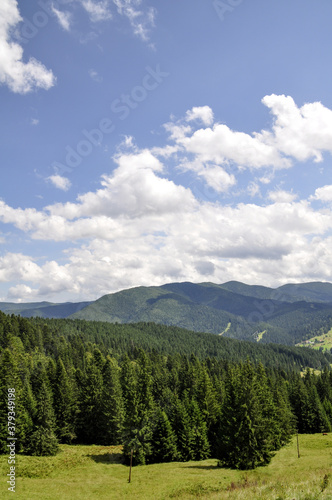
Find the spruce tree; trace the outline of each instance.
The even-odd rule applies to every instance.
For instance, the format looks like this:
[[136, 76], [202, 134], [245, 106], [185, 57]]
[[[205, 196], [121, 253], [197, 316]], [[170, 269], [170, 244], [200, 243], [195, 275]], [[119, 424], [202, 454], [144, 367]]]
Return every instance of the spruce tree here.
[[124, 404], [125, 414], [125, 418], [124, 427], [126, 432], [130, 432], [132, 428], [133, 429], [137, 428], [139, 424], [140, 417], [139, 412], [139, 407], [137, 387], [137, 376], [132, 363], [127, 355], [124, 355], [122, 363], [120, 381], [121, 379], [121, 384]]
[[194, 459], [194, 439], [190, 416], [184, 403], [179, 399], [177, 399], [174, 408], [172, 412], [171, 421], [172, 427], [175, 433], [177, 439], [177, 443], [178, 455], [180, 461], [188, 461]]
[[226, 396], [224, 400], [220, 425], [218, 453], [219, 463], [222, 466], [239, 469], [251, 469], [261, 465], [268, 464], [274, 454], [276, 433], [275, 410], [272, 395], [268, 387], [265, 372], [262, 366], [256, 369], [248, 362], [229, 369], [226, 381]]
[[156, 411], [153, 421], [153, 429], [151, 443], [151, 455], [149, 458], [149, 463], [154, 463], [169, 462], [177, 459], [178, 455], [176, 443], [176, 437], [168, 418], [165, 412], [159, 408]]
[[70, 444], [76, 436], [75, 433], [75, 421], [76, 399], [71, 380], [69, 378], [61, 358], [58, 358], [56, 370], [54, 389], [54, 405], [57, 428], [57, 435], [60, 442]]
[[119, 369], [117, 362], [113, 359], [107, 359], [103, 369], [103, 385], [100, 420], [103, 431], [103, 444], [108, 445], [114, 445], [121, 444], [122, 440], [124, 425], [124, 404], [122, 394], [122, 390], [120, 382]]
[[192, 437], [193, 459], [196, 460], [204, 460], [210, 456], [210, 447], [208, 439], [208, 431], [207, 426], [199, 407], [195, 399], [192, 399], [190, 403], [189, 409], [191, 421], [192, 431]]
[[54, 412], [52, 404], [52, 394], [44, 367], [40, 363], [36, 369], [34, 385], [34, 395], [36, 402], [36, 409], [34, 421], [34, 429], [31, 435], [29, 452], [31, 455], [46, 456], [55, 455], [58, 450], [58, 443], [55, 432], [56, 430], [56, 425]]
[[77, 435], [78, 441], [87, 444], [102, 444], [103, 440], [103, 432], [101, 418], [101, 413], [103, 386], [103, 378], [100, 370], [92, 358], [88, 360], [85, 376], [83, 376], [82, 385], [80, 392], [80, 400], [78, 417], [77, 422]]
[[133, 450], [133, 465], [145, 465], [149, 460], [152, 454], [152, 434], [151, 421], [144, 417], [138, 426], [129, 430], [126, 435], [126, 439], [124, 443], [123, 450], [124, 463], [128, 465], [130, 462], [131, 450]]
[[138, 360], [137, 392], [138, 402], [138, 409], [139, 415], [141, 419], [145, 418], [149, 418], [153, 409], [154, 404], [152, 392], [152, 382], [151, 369], [150, 362], [145, 352], [141, 348], [140, 350]]

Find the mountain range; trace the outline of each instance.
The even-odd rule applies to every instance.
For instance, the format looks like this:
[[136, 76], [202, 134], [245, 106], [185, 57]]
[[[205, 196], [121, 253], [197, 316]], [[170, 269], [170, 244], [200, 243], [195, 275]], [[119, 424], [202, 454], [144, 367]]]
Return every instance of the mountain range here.
[[121, 323], [152, 322], [182, 327], [195, 331], [204, 331], [239, 339], [253, 340], [263, 342], [274, 342], [292, 345], [316, 335], [328, 332], [332, 327], [332, 283], [318, 282], [299, 284], [289, 284], [276, 288], [245, 284], [234, 280], [223, 284], [205, 283], [198, 284], [187, 282], [166, 284], [161, 286], [137, 287], [106, 295], [92, 302], [67, 303], [57, 304], [47, 302], [27, 303], [14, 303], [4, 302], [0, 303], [0, 310], [8, 314], [18, 314], [25, 317], [39, 316], [46, 318], [66, 318]]

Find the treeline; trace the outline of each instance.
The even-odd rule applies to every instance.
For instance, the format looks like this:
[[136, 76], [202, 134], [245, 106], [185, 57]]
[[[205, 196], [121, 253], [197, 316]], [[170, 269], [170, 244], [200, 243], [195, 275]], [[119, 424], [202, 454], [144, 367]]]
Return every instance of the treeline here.
[[[218, 458], [220, 465], [243, 469], [251, 468], [268, 463], [276, 450], [288, 442], [295, 429], [307, 433], [330, 431], [332, 423], [332, 374], [326, 366], [319, 376], [308, 370], [303, 378], [298, 371], [264, 366], [249, 360], [238, 361], [178, 353], [167, 353], [166, 348], [147, 351], [134, 342], [131, 334], [117, 350], [115, 339], [112, 346], [103, 340], [103, 329], [98, 330], [98, 323], [90, 325], [86, 322], [45, 322], [0, 314], [0, 451], [7, 454], [8, 434], [8, 388], [15, 388], [15, 425], [17, 452], [34, 455], [51, 455], [56, 453], [59, 443], [76, 443], [108, 445], [123, 444], [124, 461], [128, 463], [131, 449], [134, 449], [134, 464], [170, 461], [200, 460], [210, 457]], [[150, 324], [137, 327], [142, 332], [160, 328]], [[160, 337], [167, 336], [168, 329], [161, 326]], [[115, 329], [125, 330], [125, 325], [114, 325]], [[89, 335], [83, 332], [83, 327], [92, 329]], [[73, 324], [82, 328], [74, 333]], [[187, 333], [189, 345], [192, 338], [191, 333]], [[179, 329], [173, 329], [173, 334], [183, 332]], [[102, 337], [92, 342], [93, 335]]]
[[[288, 371], [295, 369], [302, 370], [305, 366], [320, 370], [332, 363], [332, 355], [328, 353], [321, 353], [313, 350], [275, 344], [264, 344], [233, 339], [209, 333], [200, 333], [173, 326], [151, 323], [121, 324], [112, 324], [107, 322], [61, 319], [48, 319], [34, 318], [29, 320], [33, 327], [42, 330], [46, 324], [53, 339], [53, 355], [56, 355], [57, 345], [57, 338], [63, 336], [70, 342], [77, 342], [77, 336], [85, 340], [97, 344], [104, 354], [111, 351], [115, 357], [122, 355], [135, 347], [140, 347], [148, 352], [157, 351], [166, 355], [177, 354], [189, 356], [193, 353], [202, 361], [208, 357], [236, 362], [244, 361], [248, 358], [255, 363], [262, 362], [265, 367], [279, 367]], [[23, 340], [27, 348], [29, 345], [29, 335], [25, 334]], [[25, 323], [22, 317], [21, 322]]]

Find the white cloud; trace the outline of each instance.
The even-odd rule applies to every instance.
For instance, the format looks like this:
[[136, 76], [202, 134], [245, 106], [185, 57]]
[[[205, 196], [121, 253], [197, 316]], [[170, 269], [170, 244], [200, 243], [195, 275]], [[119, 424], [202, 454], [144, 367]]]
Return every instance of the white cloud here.
[[214, 118], [212, 109], [208, 106], [203, 106], [201, 107], [194, 107], [186, 113], [186, 121], [194, 121], [198, 120], [202, 121], [204, 125], [208, 126], [212, 124], [213, 122], [213, 118]]
[[135, 35], [139, 36], [143, 41], [149, 41], [149, 33], [150, 29], [154, 26], [156, 11], [154, 8], [150, 7], [144, 11], [139, 9], [142, 3], [142, 0], [113, 0], [119, 14], [127, 17], [133, 29]]
[[[223, 282], [229, 279], [237, 279], [251, 283], [269, 281], [270, 285], [285, 277], [296, 279], [301, 271], [301, 278], [328, 279], [332, 274], [327, 262], [331, 255], [328, 233], [332, 227], [332, 217], [330, 213], [313, 209], [306, 201], [287, 200], [278, 192], [283, 201], [277, 200], [266, 206], [251, 204], [240, 204], [234, 207], [221, 205], [217, 202], [198, 202], [187, 189], [161, 177], [162, 165], [145, 150], [133, 155], [122, 155], [118, 160], [118, 167], [111, 176], [104, 176], [101, 189], [81, 195], [75, 203], [51, 205], [41, 212], [31, 209], [14, 209], [1, 202], [0, 211], [1, 222], [13, 224], [36, 239], [73, 242], [83, 240], [76, 248], [68, 247], [62, 257], [63, 263], [53, 261], [37, 263], [32, 257], [19, 254], [7, 254], [0, 261], [0, 282], [17, 281], [19, 285], [25, 284], [28, 288], [11, 288], [10, 295], [13, 299], [21, 293], [30, 298], [56, 298], [66, 300], [75, 298], [95, 298], [109, 292], [137, 285], [157, 285], [165, 282], [186, 280]], [[312, 254], [321, 258], [312, 267]]]
[[71, 183], [69, 179], [65, 177], [58, 175], [53, 175], [47, 178], [55, 187], [64, 191], [66, 191], [71, 187]]
[[310, 197], [310, 199], [315, 200], [319, 200], [323, 202], [332, 202], [332, 185], [326, 185], [317, 189], [316, 190], [314, 195]]
[[52, 11], [55, 15], [60, 25], [65, 31], [69, 31], [70, 30], [71, 18], [71, 14], [68, 12], [64, 12], [57, 9], [56, 9], [53, 4], [51, 8], [53, 10]]
[[274, 202], [277, 203], [289, 203], [294, 201], [297, 197], [297, 195], [291, 192], [289, 192], [282, 190], [276, 190], [274, 191], [270, 191], [268, 194], [268, 198]]
[[42, 272], [38, 265], [34, 263], [32, 258], [28, 256], [21, 254], [7, 253], [6, 255], [0, 258], [0, 281], [22, 280], [27, 281], [36, 281], [42, 278]]
[[0, 3], [0, 83], [7, 85], [10, 90], [16, 93], [25, 94], [37, 88], [50, 89], [55, 83], [55, 78], [51, 70], [48, 70], [42, 63], [31, 57], [27, 63], [23, 62], [23, 51], [22, 47], [11, 39], [12, 32], [22, 19], [19, 12], [16, 0], [2, 0]]
[[[114, 158], [115, 169], [103, 175], [98, 189], [80, 194], [75, 201], [51, 204], [40, 210], [29, 208], [13, 208], [0, 200], [0, 221], [24, 233], [32, 247], [35, 241], [58, 241], [65, 250], [56, 261], [36, 260], [30, 256], [21, 254], [5, 254], [0, 261], [0, 281], [12, 283], [9, 295], [14, 298], [21, 294], [36, 299], [79, 300], [96, 298], [106, 293], [138, 285], [157, 285], [172, 281], [206, 281], [223, 282], [234, 279], [250, 283], [264, 283], [271, 286], [293, 281], [332, 280], [332, 238], [332, 213], [325, 207], [317, 207], [313, 200], [330, 202], [332, 198], [332, 185], [326, 185], [313, 190], [313, 194], [306, 199], [300, 199], [291, 191], [282, 190], [271, 183], [278, 168], [289, 167], [296, 156], [285, 157], [281, 139], [272, 127], [270, 131], [251, 135], [230, 130], [227, 126], [216, 123], [209, 127], [196, 130], [183, 120], [166, 126], [173, 138], [163, 147], [139, 150], [131, 137], [126, 137]], [[244, 203], [224, 205], [218, 193], [225, 193], [237, 183], [251, 195], [265, 197], [266, 204]], [[187, 170], [196, 175], [197, 179], [191, 190], [169, 178], [169, 170], [180, 166], [182, 170], [180, 178], [188, 180]], [[218, 194], [204, 202], [193, 194], [194, 187], [203, 190], [203, 182]], [[274, 108], [279, 117], [283, 116], [283, 127], [292, 129], [292, 119], [283, 110]], [[259, 179], [250, 177], [251, 169], [264, 168]], [[309, 151], [322, 151], [323, 140], [317, 136], [316, 146]], [[298, 146], [304, 140], [301, 134], [308, 137], [299, 127]], [[245, 184], [235, 177], [244, 175]], [[268, 193], [264, 192], [269, 182], [270, 186]], [[58, 183], [66, 182], [59, 176]], [[239, 165], [248, 166], [240, 171]]]
[[258, 137], [263, 141], [274, 146], [282, 153], [292, 157], [299, 161], [305, 161], [312, 158], [317, 162], [322, 161], [322, 156], [325, 151], [332, 153], [332, 111], [318, 102], [304, 104], [300, 109], [290, 96], [278, 95], [265, 96], [262, 101], [271, 111], [274, 116], [274, 123], [271, 132], [263, 131]]
[[208, 186], [212, 187], [215, 191], [220, 192], [227, 192], [230, 188], [236, 184], [236, 180], [234, 175], [227, 173], [224, 169], [220, 167], [215, 165], [215, 166], [206, 167], [199, 170], [198, 175], [204, 178]]
[[35, 126], [39, 124], [39, 119], [32, 118], [31, 121], [31, 125], [34, 125]]
[[81, 0], [81, 2], [83, 7], [89, 15], [91, 22], [98, 22], [108, 20], [112, 18], [112, 15], [109, 9], [109, 2], [106, 0], [97, 1], [89, 0]]
[[187, 152], [195, 154], [204, 162], [214, 162], [220, 165], [226, 164], [232, 162], [245, 167], [257, 168], [271, 166], [278, 168], [286, 168], [290, 166], [290, 160], [282, 158], [275, 147], [264, 143], [259, 139], [242, 132], [233, 131], [225, 125], [221, 124], [215, 124], [212, 128], [200, 129], [195, 131], [192, 135], [177, 139], [177, 142], [184, 147]]
[[95, 192], [91, 192], [81, 195], [77, 199], [78, 203], [57, 204], [46, 208], [52, 215], [64, 217], [70, 219], [93, 216], [119, 217], [124, 215], [137, 218], [142, 214], [154, 214], [159, 215], [167, 213], [175, 213], [185, 207], [194, 208], [195, 202], [194, 198], [190, 191], [182, 186], [177, 186], [174, 182], [159, 176], [163, 171], [163, 164], [146, 149], [135, 154], [123, 154], [115, 158], [118, 166], [111, 175], [104, 175], [101, 183], [103, 187]]

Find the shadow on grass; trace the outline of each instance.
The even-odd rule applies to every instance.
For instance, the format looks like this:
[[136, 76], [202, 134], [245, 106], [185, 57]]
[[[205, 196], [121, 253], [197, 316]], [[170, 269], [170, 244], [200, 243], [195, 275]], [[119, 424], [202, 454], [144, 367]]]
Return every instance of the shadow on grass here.
[[191, 468], [205, 470], [220, 470], [221, 468], [216, 465], [215, 466], [211, 465], [190, 465], [182, 467], [185, 468]]
[[89, 454], [86, 456], [90, 458], [93, 460], [97, 463], [110, 464], [122, 464], [123, 462], [123, 457], [122, 453], [106, 453], [102, 454], [93, 455], [95, 454]]

